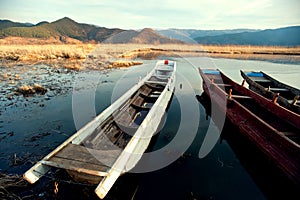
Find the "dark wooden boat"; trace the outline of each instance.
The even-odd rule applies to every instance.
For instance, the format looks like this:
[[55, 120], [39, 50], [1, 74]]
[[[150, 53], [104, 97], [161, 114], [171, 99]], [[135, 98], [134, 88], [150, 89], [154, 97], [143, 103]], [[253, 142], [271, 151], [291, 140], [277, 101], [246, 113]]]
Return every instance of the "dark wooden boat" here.
[[23, 175], [26, 180], [31, 183], [35, 183], [41, 177], [47, 173], [52, 167], [64, 169], [69, 173], [71, 177], [77, 181], [94, 184], [98, 184], [95, 192], [100, 198], [104, 198], [119, 176], [131, 170], [138, 162], [147, 148], [153, 135], [157, 129], [171, 99], [175, 86], [176, 61], [158, 61], [154, 69], [94, 119], [69, 138], [54, 150], [37, 163]]
[[265, 73], [264, 72], [244, 71], [241, 70], [241, 74], [245, 81], [249, 84], [249, 88], [254, 91], [258, 93], [271, 100], [275, 101], [281, 105], [281, 106], [285, 107], [290, 110], [299, 114], [300, 114], [300, 102], [296, 100], [300, 99], [300, 90], [298, 89], [285, 84], [271, 77]]
[[201, 70], [199, 67], [199, 72], [203, 80], [203, 86], [204, 92], [211, 100], [212, 105], [218, 107], [219, 112], [226, 113], [227, 118], [251, 141], [291, 180], [295, 183], [300, 186], [300, 115], [294, 113], [287, 109], [240, 85], [231, 80], [218, 70]]

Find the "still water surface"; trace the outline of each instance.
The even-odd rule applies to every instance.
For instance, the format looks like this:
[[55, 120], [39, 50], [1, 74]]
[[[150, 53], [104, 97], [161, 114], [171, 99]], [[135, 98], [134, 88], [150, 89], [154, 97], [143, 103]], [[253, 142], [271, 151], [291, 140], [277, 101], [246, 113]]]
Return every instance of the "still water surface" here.
[[[202, 95], [202, 82], [196, 67], [207, 68], [219, 68], [229, 77], [240, 84], [242, 81], [239, 70], [261, 70], [289, 85], [300, 88], [300, 65], [276, 63], [262, 61], [207, 58], [201, 58], [176, 58], [177, 64], [177, 82], [176, 89], [160, 134], [156, 135], [147, 152], [156, 152], [163, 149], [165, 153], [182, 152], [183, 155], [165, 167], [160, 167], [152, 162], [158, 162], [163, 156], [157, 160], [148, 160], [157, 170], [147, 169], [148, 173], [126, 174], [115, 186], [121, 188], [127, 185], [129, 192], [120, 192], [115, 188], [108, 195], [108, 199], [130, 199], [135, 191], [134, 199], [252, 199], [260, 199], [273, 198], [266, 186], [267, 180], [263, 183], [258, 183], [249, 170], [243, 163], [242, 159], [227, 141], [219, 139], [210, 152], [205, 156], [199, 159], [199, 151], [209, 127], [214, 130], [217, 138], [220, 133], [211, 120], [206, 117], [205, 108], [196, 100], [195, 95]], [[34, 162], [43, 157], [76, 131], [76, 127], [79, 128], [105, 109], [113, 101], [134, 84], [149, 71], [153, 68], [155, 61], [145, 60], [143, 65], [125, 69], [114, 70], [107, 73], [84, 72], [78, 74], [72, 81], [72, 85], [83, 86], [76, 89], [78, 93], [77, 100], [78, 106], [72, 106], [72, 92], [43, 101], [43, 105], [27, 103], [26, 108], [23, 103], [18, 106], [1, 109], [0, 122], [0, 130], [1, 134], [13, 132], [13, 136], [4, 138], [0, 142], [0, 172], [23, 174]], [[61, 198], [68, 196], [85, 196], [84, 192], [80, 191], [71, 193], [63, 190]], [[11, 159], [15, 154], [24, 161], [18, 165], [11, 164]], [[73, 118], [74, 110], [82, 114], [79, 121], [74, 122]], [[85, 104], [86, 100], [91, 97], [94, 103], [90, 105]], [[45, 97], [41, 97], [36, 101], [40, 101]], [[168, 145], [172, 147], [164, 149]], [[43, 191], [39, 187], [38, 192]], [[237, 132], [233, 129], [228, 131]]]

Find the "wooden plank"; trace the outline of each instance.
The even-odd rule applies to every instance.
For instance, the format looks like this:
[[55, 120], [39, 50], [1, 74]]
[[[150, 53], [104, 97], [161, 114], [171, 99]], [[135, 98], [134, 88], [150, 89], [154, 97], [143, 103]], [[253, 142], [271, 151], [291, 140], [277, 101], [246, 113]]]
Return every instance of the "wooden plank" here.
[[279, 132], [286, 136], [291, 137], [289, 136], [300, 137], [300, 134], [293, 132]]
[[242, 95], [233, 95], [230, 97], [235, 98], [239, 98], [252, 99], [251, 97]]
[[260, 77], [249, 76], [247, 77], [256, 82], [257, 81], [268, 82], [272, 82], [267, 78], [262, 76]]
[[155, 84], [166, 85], [167, 83], [166, 82], [156, 81], [146, 81], [146, 83], [151, 84]]
[[265, 79], [258, 79], [253, 81], [258, 82], [263, 82], [270, 83], [272, 81]]
[[50, 159], [52, 160], [50, 161], [41, 161], [41, 163], [45, 165], [63, 169], [75, 171], [79, 173], [83, 173], [92, 175], [97, 176], [107, 176], [108, 173], [106, 171], [110, 168], [97, 165], [90, 164], [79, 162], [72, 160], [65, 159], [61, 158], [54, 157]]
[[159, 94], [150, 94], [149, 97], [153, 98], [157, 98], [161, 95]]
[[[60, 158], [71, 159], [75, 161], [92, 164], [99, 165], [107, 165], [111, 166], [117, 158], [121, 152], [121, 150], [98, 150], [92, 149], [79, 145], [69, 144], [63, 149], [55, 155], [55, 157]], [[51, 157], [50, 162], [52, 159]]]
[[[271, 91], [276, 91], [274, 92], [281, 91], [290, 91], [288, 89], [284, 88], [270, 88]], [[268, 88], [266, 88], [264, 89], [268, 90]]]
[[223, 87], [221, 86], [225, 87], [229, 87], [233, 85], [230, 84], [227, 84], [217, 83], [216, 85]]

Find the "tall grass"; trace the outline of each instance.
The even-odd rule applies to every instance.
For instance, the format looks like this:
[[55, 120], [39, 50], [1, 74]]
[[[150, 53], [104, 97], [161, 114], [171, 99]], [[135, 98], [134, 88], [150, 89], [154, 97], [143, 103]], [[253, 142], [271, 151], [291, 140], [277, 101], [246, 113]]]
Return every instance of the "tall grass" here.
[[50, 45], [0, 45], [0, 58], [2, 59], [20, 61], [33, 61], [53, 59], [85, 59], [88, 54], [96, 47], [92, 44], [62, 44]]
[[92, 44], [56, 44], [34, 45], [20, 45], [16, 44], [8, 45], [0, 44], [0, 59], [6, 60], [25, 61], [56, 60], [64, 59], [73, 60], [82, 60], [88, 57], [89, 54], [99, 59], [113, 59], [122, 57], [123, 58], [133, 59], [138, 58], [146, 58], [148, 59], [155, 58], [160, 55], [169, 55], [192, 56], [199, 56], [205, 54], [216, 56], [240, 56], [242, 57], [254, 55], [300, 55], [300, 47], [290, 47], [268, 46], [235, 46], [233, 45], [229, 46], [205, 45], [171, 44], [152, 45], [144, 44], [98, 44], [100, 45]]

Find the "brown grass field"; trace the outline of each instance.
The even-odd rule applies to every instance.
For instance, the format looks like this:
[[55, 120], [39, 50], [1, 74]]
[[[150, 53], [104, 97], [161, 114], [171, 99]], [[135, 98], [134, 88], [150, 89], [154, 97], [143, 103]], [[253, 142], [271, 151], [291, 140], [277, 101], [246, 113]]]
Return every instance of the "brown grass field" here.
[[126, 60], [139, 58], [144, 59], [155, 59], [159, 56], [165, 55], [170, 56], [209, 56], [214, 57], [237, 58], [245, 59], [258, 58], [262, 58], [271, 56], [275, 57], [293, 56], [295, 60], [299, 60], [300, 54], [300, 47], [289, 47], [267, 46], [236, 46], [232, 45], [228, 46], [204, 45], [200, 45], [164, 44], [157, 45], [141, 44], [83, 44], [85, 43], [77, 44], [35, 44], [31, 45], [27, 44], [0, 44], [0, 60], [4, 61], [25, 62], [29, 62], [67, 60], [67, 61], [74, 60], [80, 62], [91, 57], [99, 59], [97, 60], [126, 59]]

